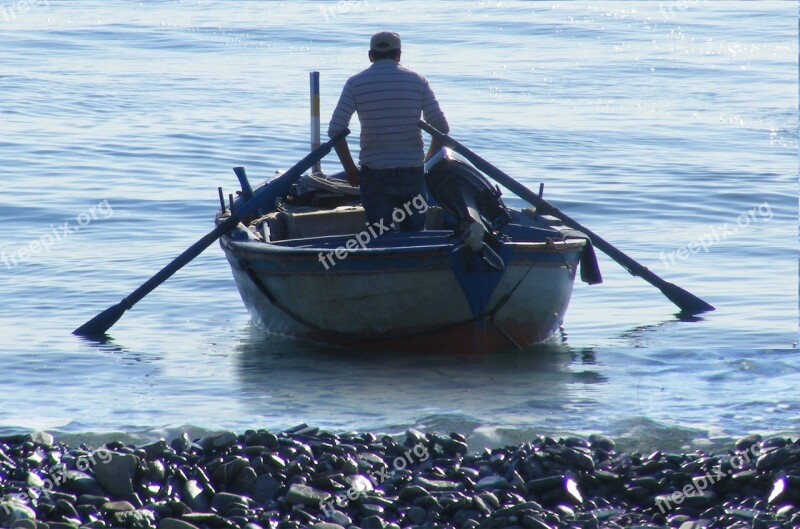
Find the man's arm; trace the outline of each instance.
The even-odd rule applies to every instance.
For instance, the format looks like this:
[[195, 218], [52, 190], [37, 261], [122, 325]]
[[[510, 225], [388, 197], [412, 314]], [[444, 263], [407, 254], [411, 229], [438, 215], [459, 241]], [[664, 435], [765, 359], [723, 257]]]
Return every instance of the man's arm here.
[[[426, 92], [423, 98], [423, 118], [436, 129], [445, 134], [449, 133], [449, 125], [436, 99], [434, 94], [426, 80], [425, 83]], [[432, 138], [425, 160], [429, 159], [433, 155], [443, 146], [434, 138]]]
[[[349, 123], [352, 116], [355, 111], [355, 103], [350, 88], [350, 82], [346, 82], [329, 124], [328, 133], [329, 138], [333, 138], [339, 132], [349, 127]], [[355, 186], [359, 186], [360, 172], [353, 159], [345, 138], [335, 145], [334, 148], [339, 158], [346, 173], [348, 184]]]
[[431, 142], [429, 148], [425, 157], [425, 161], [426, 161], [437, 152], [442, 146], [437, 139], [431, 137]]
[[346, 174], [347, 180], [349, 184], [356, 187], [359, 186], [360, 180], [360, 172], [353, 159], [347, 143], [346, 138], [344, 138], [339, 143], [335, 144], [334, 148], [341, 162]]

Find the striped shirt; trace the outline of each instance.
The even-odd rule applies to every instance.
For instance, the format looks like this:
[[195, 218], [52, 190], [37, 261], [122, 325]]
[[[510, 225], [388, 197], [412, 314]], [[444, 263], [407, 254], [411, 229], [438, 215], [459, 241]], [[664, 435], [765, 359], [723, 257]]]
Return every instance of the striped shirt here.
[[357, 112], [361, 126], [360, 147], [360, 165], [375, 169], [406, 167], [420, 167], [424, 164], [423, 141], [418, 122], [421, 116], [434, 127], [445, 133], [449, 132], [448, 123], [426, 79], [420, 75], [401, 66], [394, 59], [384, 59], [373, 62], [370, 67], [347, 80], [329, 125], [328, 134], [331, 138], [348, 126], [353, 113]]

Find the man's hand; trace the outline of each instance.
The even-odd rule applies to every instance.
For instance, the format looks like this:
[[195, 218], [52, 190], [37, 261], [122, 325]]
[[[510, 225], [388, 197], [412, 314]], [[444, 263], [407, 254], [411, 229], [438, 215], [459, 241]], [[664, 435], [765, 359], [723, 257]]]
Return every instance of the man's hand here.
[[348, 182], [351, 186], [358, 187], [360, 182], [360, 172], [358, 168], [354, 167], [346, 171], [346, 177]]

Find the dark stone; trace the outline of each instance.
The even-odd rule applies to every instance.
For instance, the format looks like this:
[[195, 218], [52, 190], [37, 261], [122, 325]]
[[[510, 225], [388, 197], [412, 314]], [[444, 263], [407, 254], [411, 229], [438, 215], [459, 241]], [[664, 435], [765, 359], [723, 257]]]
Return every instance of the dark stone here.
[[64, 487], [68, 490], [80, 494], [88, 494], [96, 496], [105, 496], [107, 493], [91, 475], [78, 471], [65, 471], [62, 476], [64, 483]]
[[710, 520], [695, 520], [691, 521], [687, 521], [681, 524], [679, 529], [703, 529], [707, 528], [710, 524]]
[[22, 519], [15, 522], [11, 527], [11, 529], [37, 529], [37, 524], [34, 520], [28, 519]]
[[595, 466], [592, 456], [580, 450], [575, 448], [566, 448], [558, 454], [565, 459], [569, 463], [571, 467], [581, 470], [591, 471], [594, 470]]
[[51, 448], [54, 443], [54, 437], [48, 432], [41, 431], [35, 433], [26, 435], [24, 440], [32, 443], [37, 446], [45, 448]]
[[148, 510], [138, 510], [134, 511], [123, 511], [113, 512], [112, 519], [116, 522], [115, 525], [120, 525], [134, 529], [143, 529], [153, 527], [155, 524], [155, 518], [154, 513]]
[[640, 486], [626, 485], [626, 491], [627, 495], [633, 500], [637, 502], [641, 502], [645, 500], [649, 493], [648, 489], [644, 487]]
[[453, 439], [449, 439], [444, 441], [443, 448], [444, 453], [451, 456], [453, 455], [466, 454], [468, 451], [468, 445], [464, 442], [459, 440]]
[[782, 448], [788, 445], [787, 439], [783, 437], [775, 436], [776, 437], [771, 437], [765, 440], [761, 443], [761, 447], [765, 450], [771, 448]]
[[345, 513], [337, 509], [333, 509], [330, 514], [329, 521], [349, 528], [353, 523], [352, 519]]
[[429, 496], [430, 494], [426, 489], [421, 486], [417, 485], [409, 485], [401, 489], [399, 493], [399, 499], [404, 502], [410, 503], [417, 498], [424, 496]]
[[241, 458], [236, 458], [217, 467], [212, 476], [212, 481], [217, 484], [221, 484], [230, 485], [239, 474], [242, 469], [248, 466], [248, 460]]
[[101, 508], [104, 512], [114, 513], [112, 512], [135, 511], [136, 509], [130, 502], [124, 501], [110, 501], [102, 505]]
[[238, 439], [236, 434], [232, 432], [223, 432], [215, 434], [207, 436], [200, 440], [198, 444], [204, 449], [208, 451], [225, 449], [233, 445]]
[[36, 512], [28, 506], [16, 501], [3, 502], [2, 508], [0, 511], [0, 524], [9, 527], [22, 520], [36, 520]]
[[561, 475], [551, 476], [533, 480], [527, 482], [525, 485], [528, 491], [532, 493], [545, 491], [558, 489], [562, 489], [564, 484], [565, 476]]
[[491, 490], [504, 489], [511, 488], [511, 486], [506, 480], [499, 476], [496, 475], [492, 476], [487, 476], [481, 479], [476, 483], [475, 488], [477, 490]]
[[146, 459], [149, 460], [154, 460], [164, 455], [165, 451], [167, 451], [168, 446], [165, 440], [163, 438], [148, 444], [142, 445], [139, 449], [144, 451]]
[[575, 511], [571, 508], [565, 505], [558, 505], [553, 509], [559, 516], [569, 518], [573, 518], [575, 515]]
[[329, 493], [317, 490], [307, 486], [294, 484], [289, 489], [286, 495], [286, 501], [289, 503], [318, 507], [320, 503], [328, 500], [331, 496]]
[[742, 484], [747, 483], [751, 481], [757, 477], [757, 472], [753, 470], [745, 470], [743, 471], [737, 472], [731, 475], [731, 479], [736, 482], [738, 486], [742, 486]]
[[170, 443], [170, 447], [174, 450], [179, 454], [188, 451], [192, 447], [193, 443], [188, 434], [184, 432], [181, 436], [174, 439]]
[[395, 506], [394, 501], [389, 499], [378, 496], [366, 496], [361, 502], [365, 504], [378, 505], [386, 509], [393, 509]]
[[492, 508], [497, 510], [500, 506], [500, 502], [496, 495], [492, 492], [488, 491], [483, 491], [477, 496], [487, 504]]
[[760, 435], [756, 434], [752, 434], [739, 439], [735, 443], [735, 449], [739, 452], [744, 452], [750, 450], [754, 445], [759, 445], [762, 439]]
[[147, 477], [152, 480], [156, 482], [160, 483], [164, 481], [166, 476], [165, 473], [165, 466], [161, 461], [157, 460], [153, 460], [151, 461], [147, 461]]
[[246, 497], [230, 493], [222, 492], [216, 494], [212, 500], [210, 505], [213, 510], [220, 513], [225, 514], [228, 510], [234, 506], [241, 506], [246, 509], [248, 506], [248, 501]]
[[482, 497], [478, 496], [474, 496], [472, 500], [474, 506], [483, 516], [487, 517], [491, 515], [493, 511], [493, 508], [489, 506], [489, 505]]
[[384, 514], [385, 508], [381, 505], [362, 503], [361, 506], [361, 512], [362, 516], [366, 517], [374, 515], [378, 516], [382, 516]]
[[191, 513], [181, 516], [182, 520], [197, 526], [201, 526], [205, 525], [216, 528], [217, 527], [223, 528], [231, 525], [222, 517], [216, 514], [208, 513]]
[[441, 492], [446, 491], [459, 491], [460, 485], [456, 482], [445, 480], [431, 480], [418, 475], [413, 481], [430, 492], [437, 491]]
[[530, 515], [523, 515], [520, 521], [522, 527], [529, 529], [554, 529], [540, 518], [536, 516]]
[[479, 511], [468, 509], [464, 509], [462, 510], [458, 510], [453, 517], [453, 523], [458, 527], [462, 527], [468, 521], [472, 520], [476, 521], [481, 518], [481, 514]]
[[250, 487], [255, 482], [258, 477], [255, 470], [248, 466], [241, 469], [231, 485], [231, 491], [242, 493], [247, 492]]
[[794, 459], [794, 451], [788, 447], [782, 447], [762, 453], [757, 460], [756, 465], [756, 470], [762, 472], [786, 465], [790, 459]]
[[434, 508], [438, 508], [441, 509], [441, 506], [439, 502], [435, 497], [431, 496], [421, 496], [423, 497], [416, 498], [413, 502], [414, 505], [430, 510]]
[[374, 516], [369, 516], [363, 519], [360, 524], [361, 529], [386, 529], [386, 522], [380, 517], [376, 515], [372, 515]]
[[95, 464], [93, 468], [95, 477], [100, 486], [109, 493], [113, 497], [120, 497], [128, 495], [134, 492], [132, 481], [138, 465], [138, 461], [136, 457], [130, 454], [126, 454], [112, 453], [107, 462], [99, 462]]
[[207, 512], [210, 506], [210, 499], [208, 493], [198, 484], [196, 480], [189, 480], [184, 485], [182, 491], [182, 496], [183, 501], [189, 508], [192, 512]]
[[75, 519], [80, 520], [80, 517], [74, 506], [70, 502], [60, 499], [56, 501], [55, 507], [57, 511], [62, 515], [71, 518]]
[[273, 477], [265, 473], [257, 478], [250, 488], [250, 495], [258, 504], [263, 504], [274, 499], [282, 487], [281, 483]]
[[269, 454], [264, 456], [264, 461], [269, 464], [275, 468], [279, 470], [286, 468], [286, 463], [284, 459], [279, 456], [275, 454]]
[[424, 445], [427, 443], [427, 439], [424, 433], [414, 429], [407, 429], [406, 432], [406, 446], [412, 447], [418, 445]]
[[615, 442], [611, 439], [602, 435], [591, 434], [588, 439], [590, 444], [590, 448], [595, 449], [599, 449], [609, 453], [613, 452], [615, 449]]
[[157, 529], [198, 529], [198, 527], [188, 522], [179, 519], [173, 518], [164, 518], [158, 523]]
[[427, 511], [419, 506], [412, 507], [406, 512], [405, 517], [406, 522], [414, 525], [418, 525], [422, 524], [425, 520], [427, 515]]
[[635, 487], [642, 487], [649, 490], [655, 490], [658, 486], [658, 481], [655, 477], [649, 476], [645, 476], [631, 479], [629, 483]]

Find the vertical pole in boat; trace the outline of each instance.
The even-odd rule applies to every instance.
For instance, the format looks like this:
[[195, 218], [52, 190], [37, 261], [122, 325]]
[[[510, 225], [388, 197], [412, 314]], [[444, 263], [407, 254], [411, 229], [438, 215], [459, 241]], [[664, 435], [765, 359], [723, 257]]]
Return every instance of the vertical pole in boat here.
[[[311, 149], [312, 151], [320, 146], [320, 95], [319, 72], [313, 70], [310, 74], [310, 105], [311, 127]], [[312, 173], [316, 173], [321, 172], [321, 165], [318, 160], [312, 167]]]
[[222, 187], [218, 187], [218, 191], [221, 208], [221, 214], [225, 214], [226, 211], [226, 207], [223, 192]]

